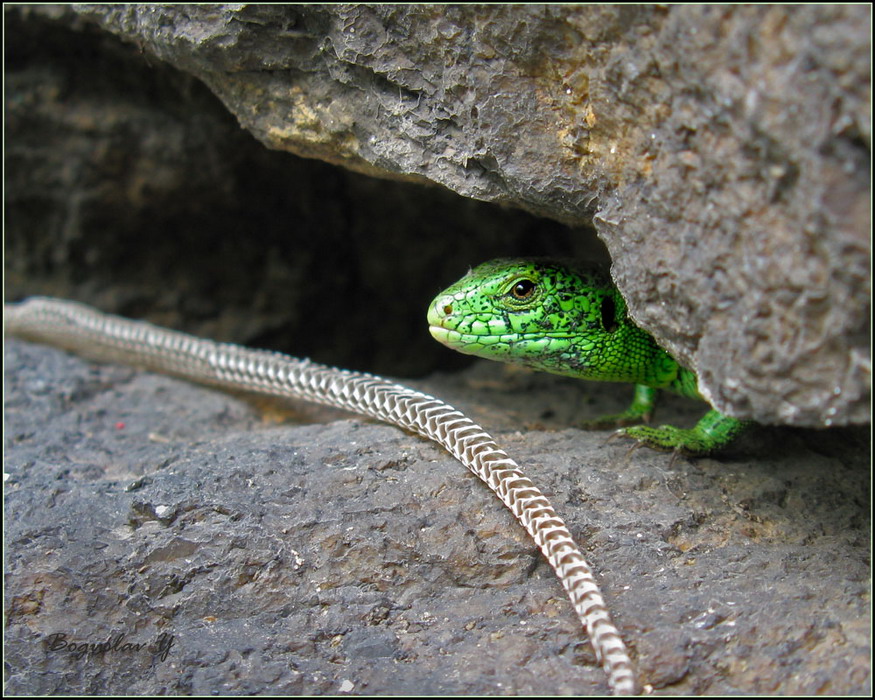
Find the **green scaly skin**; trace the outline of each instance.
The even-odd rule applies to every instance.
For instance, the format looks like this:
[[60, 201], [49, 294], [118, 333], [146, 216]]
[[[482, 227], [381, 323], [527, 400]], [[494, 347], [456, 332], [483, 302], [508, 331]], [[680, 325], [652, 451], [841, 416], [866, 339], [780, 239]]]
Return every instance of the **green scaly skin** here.
[[[496, 260], [479, 266], [443, 292], [430, 305], [428, 315], [431, 335], [438, 341], [460, 352], [562, 375], [591, 380], [635, 383], [633, 404], [626, 411], [587, 422], [583, 427], [604, 428], [649, 421], [659, 388], [702, 401], [695, 373], [679, 365], [649, 334], [633, 324], [626, 314], [626, 305], [606, 269], [584, 264], [536, 260]], [[707, 454], [726, 446], [751, 424], [711, 410], [690, 430], [666, 425], [658, 427], [640, 426], [624, 428], [618, 432], [653, 448], [695, 455]]]

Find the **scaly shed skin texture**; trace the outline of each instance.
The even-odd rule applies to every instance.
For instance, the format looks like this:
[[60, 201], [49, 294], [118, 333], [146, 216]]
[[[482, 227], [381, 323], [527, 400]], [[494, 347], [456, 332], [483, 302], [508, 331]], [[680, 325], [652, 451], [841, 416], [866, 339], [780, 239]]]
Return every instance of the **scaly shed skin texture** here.
[[[497, 260], [482, 264], [438, 296], [429, 307], [428, 320], [433, 338], [460, 352], [552, 373], [592, 380], [635, 383], [636, 387], [633, 403], [627, 411], [587, 422], [585, 427], [600, 428], [647, 421], [652, 413], [658, 388], [701, 400], [695, 373], [679, 365], [649, 334], [633, 324], [626, 314], [626, 304], [604, 268], [580, 263], [537, 259], [531, 260]], [[624, 428], [621, 433], [653, 448], [705, 455], [727, 445], [749, 424], [710, 410], [693, 429], [685, 430], [669, 426]]]

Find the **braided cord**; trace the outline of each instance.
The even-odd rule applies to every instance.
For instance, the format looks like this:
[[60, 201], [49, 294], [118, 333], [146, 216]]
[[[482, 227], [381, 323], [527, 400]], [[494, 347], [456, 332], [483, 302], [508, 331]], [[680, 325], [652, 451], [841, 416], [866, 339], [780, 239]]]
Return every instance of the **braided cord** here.
[[638, 691], [633, 668], [623, 641], [612, 621], [592, 571], [561, 518], [536, 486], [481, 427], [441, 400], [373, 375], [330, 367], [272, 352], [216, 342], [103, 313], [77, 303], [37, 297], [16, 305], [5, 305], [4, 322], [6, 332], [68, 349], [89, 358], [137, 365], [192, 381], [275, 396], [300, 398], [333, 406], [393, 424], [437, 442], [488, 485], [508, 507], [538, 545], [562, 583], [604, 669], [613, 694], [633, 694]]

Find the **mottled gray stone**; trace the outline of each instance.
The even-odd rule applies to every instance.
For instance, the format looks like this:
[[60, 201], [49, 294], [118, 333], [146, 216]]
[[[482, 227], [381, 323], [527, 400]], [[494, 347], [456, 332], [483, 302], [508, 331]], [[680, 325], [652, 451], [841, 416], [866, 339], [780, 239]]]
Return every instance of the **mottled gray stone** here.
[[[593, 253], [594, 242], [549, 220], [472, 201], [480, 197], [579, 225], [593, 219], [636, 318], [700, 372], [714, 403], [771, 422], [838, 425], [869, 420], [869, 8], [864, 6], [184, 6], [6, 6], [6, 298], [38, 293], [66, 296], [203, 335], [309, 355], [325, 362], [390, 373], [423, 373], [455, 357], [429, 339], [423, 318], [426, 302], [473, 263], [507, 254]], [[486, 488], [437, 447], [393, 429], [321, 409], [257, 404], [128, 369], [89, 365], [52, 350], [6, 341], [6, 692], [13, 694], [335, 694], [595, 694], [605, 683], [557, 581], [524, 533]], [[760, 428], [720, 458], [678, 461], [572, 428], [576, 419], [621, 410], [630, 391], [478, 365], [462, 375], [437, 374], [421, 384], [484, 423], [546, 492], [590, 557], [644, 681], [663, 694], [871, 694], [869, 436], [867, 429]], [[45, 641], [59, 631], [78, 642], [175, 640], [165, 659], [117, 648], [85, 659], [48, 651]], [[657, 420], [692, 423], [704, 407], [670, 399]], [[239, 124], [269, 146], [402, 182], [382, 181], [264, 149]]]
[[718, 409], [768, 423], [820, 426], [870, 421], [870, 38], [871, 8], [862, 5], [758, 6], [343, 5], [327, 6], [230, 5], [220, 6], [90, 5], [77, 7], [77, 13], [204, 81], [244, 126], [269, 147], [326, 160], [364, 173], [441, 184], [467, 197], [514, 205], [573, 224], [594, 221], [614, 260], [614, 274], [634, 317], [682, 361], [699, 371], [704, 392]]
[[[524, 532], [486, 487], [438, 447], [393, 428], [306, 406], [257, 405], [171, 379], [119, 367], [92, 365], [53, 350], [7, 339], [5, 347], [6, 692], [12, 694], [339, 694], [603, 694], [605, 682], [559, 584]], [[463, 375], [436, 377], [422, 384], [484, 424], [549, 496], [592, 561], [617, 622], [647, 683], [659, 694], [870, 694], [869, 509], [868, 433], [862, 429], [815, 431], [761, 428], [721, 459], [679, 460], [616, 442], [604, 445], [605, 435], [566, 428], [577, 417], [613, 410], [626, 400], [616, 388], [512, 371], [486, 363]], [[164, 633], [174, 637], [166, 658], [118, 649], [80, 659], [46, 649], [46, 639], [57, 632], [75, 641], [153, 643]], [[691, 421], [702, 407], [679, 399], [667, 402], [659, 419]]]
[[121, 315], [142, 318], [212, 338], [307, 355], [328, 364], [412, 377], [465, 361], [439, 345], [429, 335], [424, 317], [430, 299], [468, 267], [491, 257], [524, 254], [592, 255], [603, 248], [592, 231], [571, 230], [559, 223], [460, 197], [444, 189], [380, 180], [265, 148], [247, 133], [200, 81], [94, 27], [44, 17], [44, 6], [7, 8], [5, 288], [7, 300], [38, 294], [75, 299]]

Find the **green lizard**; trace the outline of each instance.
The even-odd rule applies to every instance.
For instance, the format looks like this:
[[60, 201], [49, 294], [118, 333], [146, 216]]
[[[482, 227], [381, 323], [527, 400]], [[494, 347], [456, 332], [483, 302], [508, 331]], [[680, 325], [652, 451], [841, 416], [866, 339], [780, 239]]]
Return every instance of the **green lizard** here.
[[[666, 389], [687, 397], [702, 400], [695, 372], [683, 367], [654, 341], [651, 335], [634, 325], [627, 315], [625, 302], [605, 269], [591, 265], [535, 259], [531, 260], [498, 260], [482, 264], [436, 297], [429, 307], [428, 320], [433, 338], [460, 352], [558, 374], [591, 380], [635, 383], [634, 401], [626, 411], [584, 423], [587, 428], [607, 428], [649, 421], [659, 389]], [[711, 410], [690, 430], [667, 425], [626, 427], [617, 432], [648, 446], [693, 455], [707, 454], [726, 446], [751, 424]]]

